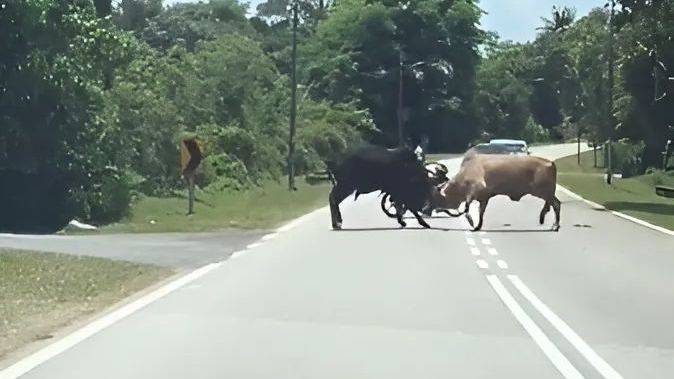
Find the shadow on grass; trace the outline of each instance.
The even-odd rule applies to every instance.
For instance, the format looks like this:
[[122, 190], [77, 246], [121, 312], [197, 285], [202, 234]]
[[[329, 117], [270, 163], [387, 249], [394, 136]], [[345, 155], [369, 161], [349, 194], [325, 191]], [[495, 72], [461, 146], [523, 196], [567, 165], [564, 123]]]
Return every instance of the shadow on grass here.
[[651, 203], [643, 202], [628, 202], [621, 201], [617, 202], [609, 202], [605, 203], [606, 207], [612, 210], [619, 211], [634, 211], [674, 216], [674, 204]]

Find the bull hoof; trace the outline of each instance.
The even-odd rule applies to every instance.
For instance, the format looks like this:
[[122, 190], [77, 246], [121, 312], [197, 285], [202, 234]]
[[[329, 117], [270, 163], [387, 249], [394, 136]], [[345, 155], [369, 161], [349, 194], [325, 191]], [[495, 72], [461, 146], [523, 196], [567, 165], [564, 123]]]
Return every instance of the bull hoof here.
[[336, 223], [332, 225], [333, 230], [341, 230], [342, 228], [342, 223], [340, 222], [341, 223]]
[[427, 223], [421, 223], [421, 226], [426, 229], [430, 229], [432, 227]]
[[405, 228], [407, 226], [406, 222], [402, 221], [400, 221], [399, 224], [401, 228]]
[[560, 225], [558, 224], [554, 224], [552, 227], [552, 231], [557, 232], [559, 231], [560, 227]]

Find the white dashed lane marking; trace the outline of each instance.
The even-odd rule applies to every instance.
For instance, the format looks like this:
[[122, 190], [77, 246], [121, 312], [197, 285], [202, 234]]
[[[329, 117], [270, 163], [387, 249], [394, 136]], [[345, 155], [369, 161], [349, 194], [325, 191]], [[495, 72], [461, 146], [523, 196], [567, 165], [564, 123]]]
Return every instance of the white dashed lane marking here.
[[535, 342], [557, 369], [565, 378], [584, 379], [584, 377], [561, 352], [519, 305], [497, 276], [493, 275], [486, 275], [486, 278], [500, 299]]
[[623, 377], [604, 360], [577, 334], [558, 316], [539, 299], [520, 279], [517, 275], [508, 275], [509, 279], [515, 287], [531, 304], [536, 310], [540, 313], [569, 341], [604, 378], [611, 379], [622, 379]]
[[[485, 273], [485, 277], [500, 299], [561, 374], [565, 379], [585, 379], [584, 375], [578, 370], [531, 318], [507, 289], [496, 274]], [[606, 379], [622, 379], [622, 376], [605, 361], [579, 336], [560, 318], [555, 314], [521, 281], [517, 275], [506, 275], [516, 289], [553, 327], [557, 329], [586, 360]], [[497, 259], [499, 253], [496, 248], [491, 247], [492, 243], [490, 239], [479, 237], [481, 245], [492, 258], [498, 268], [505, 271], [509, 269], [508, 263], [502, 259]], [[466, 241], [469, 246], [472, 256], [482, 256], [481, 248], [477, 246], [476, 240], [473, 235], [484, 236], [485, 232], [474, 233], [466, 231]], [[489, 270], [489, 263], [484, 259], [476, 259], [475, 263], [480, 270]]]
[[497, 263], [498, 267], [505, 270], [506, 269], [508, 269], [508, 264], [503, 260], [497, 260]]

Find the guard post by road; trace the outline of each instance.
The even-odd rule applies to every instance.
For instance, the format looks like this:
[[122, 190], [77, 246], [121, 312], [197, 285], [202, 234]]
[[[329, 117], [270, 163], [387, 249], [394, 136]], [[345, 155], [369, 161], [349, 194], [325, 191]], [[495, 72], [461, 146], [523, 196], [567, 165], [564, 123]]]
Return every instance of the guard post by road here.
[[195, 188], [195, 178], [197, 169], [203, 159], [203, 155], [200, 147], [196, 139], [192, 138], [188, 139], [183, 139], [180, 144], [181, 152], [181, 168], [183, 177], [188, 181], [188, 215], [194, 214]]

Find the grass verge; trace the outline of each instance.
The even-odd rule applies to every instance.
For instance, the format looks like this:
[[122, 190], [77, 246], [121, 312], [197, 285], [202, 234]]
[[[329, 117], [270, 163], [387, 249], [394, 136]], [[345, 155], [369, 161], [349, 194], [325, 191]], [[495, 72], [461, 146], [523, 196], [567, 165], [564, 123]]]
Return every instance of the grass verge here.
[[173, 273], [170, 269], [105, 259], [44, 253], [0, 249], [0, 358], [24, 345], [34, 341], [50, 338], [55, 331], [89, 315], [96, 313], [138, 291], [167, 277]]
[[110, 233], [196, 232], [219, 230], [232, 228], [245, 229], [264, 229], [276, 227], [285, 222], [328, 204], [328, 196], [331, 185], [327, 183], [308, 185], [299, 177], [297, 183], [298, 191], [289, 192], [286, 183], [268, 182], [264, 186], [246, 191], [205, 192], [197, 190], [194, 214], [187, 217], [187, 198], [181, 197], [159, 198], [145, 197], [133, 204], [130, 217], [122, 222], [102, 227], [99, 232]]
[[[659, 172], [625, 179], [615, 178], [611, 186], [607, 185], [603, 175], [605, 170], [601, 168], [594, 168], [593, 151], [581, 153], [581, 165], [578, 167], [576, 154], [556, 161], [558, 172], [558, 180], [561, 185], [587, 199], [600, 204], [612, 210], [621, 212], [668, 229], [674, 230], [674, 200], [655, 195], [655, 185], [659, 184], [674, 187], [674, 176]], [[602, 165], [601, 159], [602, 153], [598, 151], [598, 165]]]

